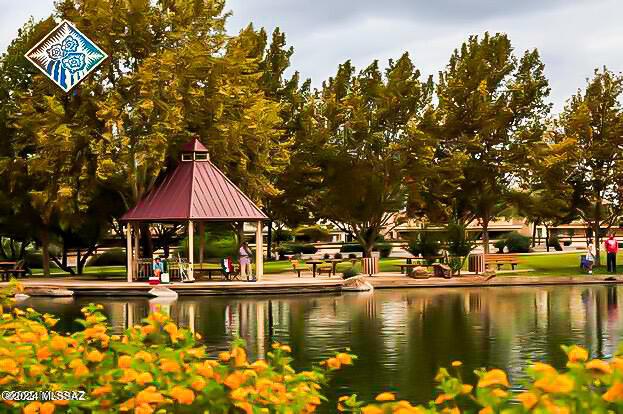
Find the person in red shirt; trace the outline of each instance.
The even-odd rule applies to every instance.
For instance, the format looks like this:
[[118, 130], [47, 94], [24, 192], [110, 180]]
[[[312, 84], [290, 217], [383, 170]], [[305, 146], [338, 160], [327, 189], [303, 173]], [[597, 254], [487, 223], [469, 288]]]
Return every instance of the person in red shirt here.
[[608, 272], [612, 273], [616, 273], [616, 258], [618, 250], [618, 242], [614, 236], [614, 234], [610, 234], [608, 239], [604, 242], [607, 255], [607, 268]]

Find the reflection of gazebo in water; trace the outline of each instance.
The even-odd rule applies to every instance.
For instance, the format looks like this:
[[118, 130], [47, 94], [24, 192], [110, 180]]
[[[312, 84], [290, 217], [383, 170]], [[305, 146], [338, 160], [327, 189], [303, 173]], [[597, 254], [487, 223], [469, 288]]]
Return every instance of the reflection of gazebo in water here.
[[[256, 239], [256, 275], [259, 280], [263, 275], [262, 221], [267, 219], [266, 215], [210, 161], [208, 151], [199, 140], [195, 139], [182, 148], [182, 155], [180, 164], [164, 178], [161, 184], [152, 190], [120, 219], [126, 224], [128, 267], [128, 282], [132, 281], [138, 273], [138, 227], [140, 223], [186, 223], [188, 227], [188, 270], [190, 279], [193, 279], [194, 263], [194, 244], [193, 239], [195, 223], [199, 223], [200, 243], [200, 263], [203, 262], [205, 222], [255, 222], [257, 226]], [[134, 228], [134, 242], [131, 235]]]

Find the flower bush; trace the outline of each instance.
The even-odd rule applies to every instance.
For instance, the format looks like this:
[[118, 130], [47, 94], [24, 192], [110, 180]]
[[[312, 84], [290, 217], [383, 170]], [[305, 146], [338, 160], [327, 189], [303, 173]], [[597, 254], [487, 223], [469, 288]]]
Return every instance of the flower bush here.
[[508, 414], [537, 413], [569, 414], [576, 413], [623, 413], [623, 357], [616, 356], [610, 361], [595, 359], [589, 360], [589, 353], [579, 346], [563, 347], [567, 355], [568, 361], [566, 370], [559, 371], [550, 365], [538, 362], [530, 366], [527, 371], [530, 380], [524, 390], [514, 392], [510, 390], [511, 385], [505, 372], [499, 369], [483, 370], [476, 371], [478, 378], [476, 386], [464, 383], [461, 376], [461, 361], [452, 362], [453, 375], [445, 368], [441, 368], [435, 379], [439, 384], [439, 395], [427, 404], [415, 406], [407, 401], [397, 401], [394, 393], [383, 393], [377, 396], [375, 402], [366, 404], [358, 400], [356, 395], [340, 397], [337, 409], [342, 412], [369, 414], [448, 413], [452, 414], [467, 413], [489, 414], [498, 413]]
[[352, 362], [353, 357], [345, 353], [339, 353], [312, 370], [297, 372], [290, 367], [289, 345], [273, 344], [266, 360], [249, 361], [241, 340], [234, 341], [229, 351], [220, 353], [217, 357], [209, 358], [205, 347], [199, 343], [200, 337], [188, 330], [179, 328], [163, 313], [152, 313], [140, 324], [130, 328], [122, 335], [112, 335], [101, 306], [90, 305], [82, 309], [84, 319], [78, 320], [85, 328], [68, 336], [52, 330], [57, 319], [47, 314], [41, 314], [30, 308], [25, 311], [16, 308], [2, 314], [0, 325], [0, 388], [7, 390], [81, 390], [86, 392], [84, 401], [4, 401], [0, 402], [0, 411], [32, 413], [76, 412], [84, 413], [132, 412], [141, 414], [173, 412], [178, 413], [312, 413], [324, 399], [319, 390], [330, 372]]

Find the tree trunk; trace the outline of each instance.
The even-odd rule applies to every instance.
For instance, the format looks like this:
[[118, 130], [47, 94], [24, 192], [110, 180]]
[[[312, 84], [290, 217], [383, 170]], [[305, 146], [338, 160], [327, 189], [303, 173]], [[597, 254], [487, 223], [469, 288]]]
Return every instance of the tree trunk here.
[[62, 256], [62, 263], [64, 267], [67, 267], [68, 253], [66, 243], [64, 239], [63, 238]]
[[76, 268], [77, 274], [81, 275], [82, 274], [82, 270], [80, 265], [81, 259], [81, 249], [78, 247], [76, 251]]
[[549, 226], [547, 225], [545, 225], [546, 233], [545, 237], [546, 239], [546, 251], [549, 252], [550, 250], [550, 235]]
[[600, 266], [600, 252], [601, 248], [600, 243], [600, 224], [599, 226], [600, 221], [597, 218], [593, 223], [594, 243], [596, 254], [594, 267], [595, 266], [597, 267]]
[[483, 244], [484, 252], [485, 254], [489, 254], [490, 250], [489, 243], [489, 238], [488, 227], [489, 221], [487, 220], [483, 220], [482, 224], [483, 234]]
[[268, 224], [267, 233], [267, 260], [270, 261], [272, 260], [272, 233], [273, 221], [269, 220]]
[[50, 265], [49, 242], [49, 233], [47, 228], [44, 224], [41, 229], [40, 235], [41, 239], [42, 251], [42, 259], [43, 273], [44, 277], [50, 277]]
[[535, 219], [533, 223], [532, 240], [532, 247], [534, 248], [536, 245], [536, 239], [537, 227], [539, 223], [539, 219]]
[[151, 234], [150, 229], [148, 223], [142, 223], [140, 226], [140, 234], [141, 240], [142, 256], [140, 257], [147, 258], [151, 258], [153, 255], [153, 242], [151, 238]]

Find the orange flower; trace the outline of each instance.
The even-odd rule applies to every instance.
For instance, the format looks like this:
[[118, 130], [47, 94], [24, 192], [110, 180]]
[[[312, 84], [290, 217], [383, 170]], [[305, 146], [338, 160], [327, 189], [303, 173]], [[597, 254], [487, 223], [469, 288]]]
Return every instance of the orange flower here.
[[336, 357], [340, 362], [341, 364], [346, 365], [351, 365], [352, 363], [352, 356], [346, 353], [339, 353]]
[[587, 350], [581, 347], [575, 345], [570, 348], [569, 347], [568, 355], [567, 353], [569, 362], [575, 363], [576, 362], [583, 362], [587, 360], [588, 358], [588, 354]]
[[35, 401], [30, 403], [24, 407], [23, 412], [25, 414], [38, 414], [41, 406], [41, 403], [37, 401]]
[[169, 323], [164, 326], [163, 330], [168, 333], [171, 338], [171, 339], [176, 340], [176, 339], [178, 335], [178, 328], [175, 324], [171, 323]]
[[15, 360], [11, 359], [3, 359], [1, 360], [0, 361], [0, 372], [3, 372], [15, 375], [19, 372], [19, 369]]
[[52, 338], [51, 342], [51, 346], [53, 350], [60, 351], [64, 350], [67, 348], [67, 344], [66, 340], [62, 337], [57, 335]]
[[91, 362], [100, 362], [103, 360], [104, 356], [102, 353], [97, 350], [93, 350], [87, 354], [86, 359]]
[[39, 413], [42, 414], [50, 414], [54, 413], [55, 409], [55, 405], [51, 402], [44, 402], [41, 406], [39, 410]]
[[393, 401], [395, 400], [395, 396], [393, 393], [389, 392], [384, 392], [376, 396], [376, 401]]
[[278, 348], [281, 350], [285, 352], [291, 353], [292, 351], [291, 352], [291, 347], [288, 345], [282, 345]]
[[586, 364], [586, 368], [592, 371], [596, 374], [610, 374], [612, 373], [612, 369], [610, 365], [604, 361], [596, 359], [590, 361]]
[[39, 375], [43, 373], [45, 369], [45, 367], [37, 364], [38, 365], [32, 365], [29, 369], [29, 374], [34, 377]]
[[201, 378], [196, 378], [191, 384], [191, 388], [195, 390], [196, 391], [201, 391], [205, 388], [206, 384], [205, 380], [204, 380]]
[[464, 364], [460, 361], [454, 361], [451, 363], [452, 367], [453, 367], [457, 368], [462, 366]]
[[482, 388], [494, 386], [499, 385], [499, 386], [510, 387], [507, 377], [505, 372], [499, 369], [493, 369], [493, 370], [486, 372], [483, 377], [481, 377], [478, 383], [478, 387]]
[[163, 403], [165, 400], [163, 395], [156, 390], [156, 387], [150, 386], [145, 389], [139, 392], [136, 396], [136, 405], [147, 404], [156, 404]]
[[175, 361], [168, 359], [162, 359], [160, 363], [160, 368], [165, 372], [175, 373], [180, 372], [181, 368], [179, 364]]
[[238, 388], [245, 382], [246, 378], [241, 372], [237, 371], [227, 376], [224, 382], [225, 385], [232, 389], [236, 389]]
[[152, 375], [148, 372], [142, 372], [136, 377], [136, 381], [139, 385], [143, 385], [147, 383], [152, 383], [154, 380]]
[[137, 378], [137, 373], [134, 369], [128, 368], [127, 369], [123, 369], [123, 374], [121, 378], [120, 377], [118, 381], [124, 383], [129, 383], [135, 381]]
[[187, 388], [182, 387], [178, 386], [174, 386], [171, 390], [171, 395], [179, 404], [189, 405], [193, 403], [195, 397], [193, 391]]
[[149, 325], [145, 325], [141, 327], [141, 330], [142, 334], [146, 336], [154, 332], [155, 330], [154, 326], [150, 324]]
[[493, 411], [491, 407], [485, 407], [479, 411], [479, 414], [493, 414]]
[[537, 362], [532, 365], [531, 368], [534, 372], [548, 375], [557, 374], [557, 372], [555, 368], [550, 365], [545, 363]]
[[341, 363], [339, 359], [334, 357], [326, 360], [326, 364], [329, 369], [335, 370], [340, 368], [341, 367]]
[[212, 378], [214, 374], [214, 372], [212, 366], [205, 361], [205, 362], [197, 367], [197, 373], [202, 376], [206, 378]]
[[447, 401], [453, 400], [455, 398], [451, 395], [447, 394], [443, 393], [444, 394], [440, 394], [435, 400], [435, 404], [442, 404]]
[[361, 413], [364, 414], [383, 414], [383, 410], [379, 407], [375, 405], [368, 405], [370, 406], [362, 407], [361, 409]]
[[132, 362], [132, 358], [130, 356], [126, 355], [123, 355], [119, 357], [118, 362], [118, 367], [121, 368], [130, 368]]
[[461, 389], [461, 393], [464, 394], [469, 394], [473, 390], [473, 386], [468, 384], [463, 384]]
[[623, 383], [617, 381], [613, 383], [613, 385], [609, 388], [607, 392], [603, 394], [602, 398], [609, 402], [618, 402], [623, 401]]
[[137, 359], [139, 359], [149, 363], [152, 362], [154, 358], [153, 357], [149, 352], [143, 351], [139, 351], [133, 356]]
[[218, 354], [218, 358], [223, 362], [229, 362], [229, 361], [231, 358], [231, 354], [228, 352], [222, 352]]
[[112, 390], [112, 386], [109, 384], [105, 384], [107, 385], [104, 385], [94, 389], [91, 393], [91, 395], [95, 397], [110, 393]]
[[515, 398], [521, 402], [525, 409], [529, 410], [533, 408], [538, 402], [538, 398], [534, 393], [530, 392], [524, 392], [520, 394]]
[[508, 393], [502, 389], [496, 388], [490, 393], [496, 397], [500, 398], [504, 398], [508, 396]]
[[187, 351], [187, 354], [195, 358], [203, 358], [205, 355], [205, 349], [201, 347], [202, 348], [192, 348]]
[[152, 407], [148, 404], [142, 404], [137, 406], [136, 406], [134, 410], [134, 414], [151, 414], [154, 412], [154, 408]]
[[76, 366], [74, 369], [74, 375], [77, 377], [87, 376], [90, 372], [88, 368], [84, 365], [83, 364]]
[[260, 373], [267, 369], [268, 368], [268, 364], [263, 360], [257, 360], [250, 365], [251, 368], [257, 372]]
[[536, 381], [534, 384], [535, 387], [540, 389], [545, 392], [550, 393], [563, 393], [563, 394], [571, 392], [573, 389], [575, 384], [573, 380], [565, 375], [550, 375], [552, 376], [547, 376]]

